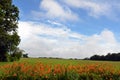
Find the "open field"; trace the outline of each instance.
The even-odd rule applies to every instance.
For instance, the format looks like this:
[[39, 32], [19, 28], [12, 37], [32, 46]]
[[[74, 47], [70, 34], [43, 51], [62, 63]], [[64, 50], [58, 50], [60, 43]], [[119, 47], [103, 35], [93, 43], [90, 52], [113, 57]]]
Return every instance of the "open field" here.
[[[99, 61], [85, 60], [77, 60], [63, 59], [56, 59], [50, 58], [52, 59], [48, 58], [21, 58], [20, 61], [15, 61], [18, 62], [27, 62], [31, 64], [36, 64], [34, 63], [40, 62], [44, 64], [57, 65], [55, 64], [66, 65], [79, 65], [77, 64], [82, 65], [93, 64], [97, 64], [95, 63], [100, 64], [111, 64], [115, 69], [120, 70], [120, 61]], [[0, 62], [0, 65], [11, 64], [14, 62]]]
[[[68, 64], [73, 65], [77, 65], [77, 64], [81, 65], [94, 64], [98, 63], [99, 64], [110, 64], [114, 66], [114, 68], [119, 69], [120, 69], [120, 61], [99, 61], [85, 60], [77, 60], [63, 59], [56, 59], [42, 58], [27, 58], [29, 59], [25, 58], [23, 58], [18, 62], [27, 62], [33, 64], [37, 62], [41, 62], [45, 64], [49, 64], [53, 65], [57, 64], [66, 65], [70, 65]], [[0, 62], [0, 64], [1, 64], [1, 63]]]
[[13, 62], [0, 62], [0, 71], [1, 79], [6, 80], [12, 79], [17, 80], [21, 79], [22, 80], [34, 80], [38, 79], [43, 80], [99, 80], [120, 80], [120, 62], [106, 61], [98, 61], [80, 60], [75, 60], [61, 59], [57, 59], [39, 58], [23, 58], [19, 61]]

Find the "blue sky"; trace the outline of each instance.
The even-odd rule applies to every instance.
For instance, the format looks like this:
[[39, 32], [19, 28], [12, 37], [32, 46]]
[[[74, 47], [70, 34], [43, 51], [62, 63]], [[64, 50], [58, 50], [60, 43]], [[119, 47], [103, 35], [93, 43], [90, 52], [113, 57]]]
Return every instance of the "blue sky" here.
[[21, 38], [20, 48], [24, 49], [31, 57], [39, 57], [37, 56], [46, 57], [53, 57], [74, 58], [81, 58], [90, 57], [90, 56], [95, 54], [104, 55], [108, 53], [109, 52], [120, 52], [120, 46], [119, 48], [120, 40], [120, 34], [119, 30], [120, 26], [120, 1], [118, 0], [98, 0], [100, 1], [94, 0], [13, 0], [13, 4], [14, 4], [19, 8], [20, 12], [19, 28], [18, 31]]

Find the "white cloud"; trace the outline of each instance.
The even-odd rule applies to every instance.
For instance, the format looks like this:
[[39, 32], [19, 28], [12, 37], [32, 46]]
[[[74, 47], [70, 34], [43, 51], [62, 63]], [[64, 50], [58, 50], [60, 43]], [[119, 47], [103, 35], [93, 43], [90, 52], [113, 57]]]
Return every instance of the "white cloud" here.
[[55, 0], [42, 0], [40, 4], [40, 9], [44, 11], [38, 11], [40, 12], [36, 11], [32, 11], [33, 14], [40, 18], [41, 17], [43, 16], [49, 18], [56, 18], [62, 21], [71, 20], [69, 21], [73, 20], [72, 21], [74, 20], [78, 20], [78, 18], [77, 14], [73, 13], [67, 6], [64, 6], [60, 4]]
[[64, 26], [64, 25], [58, 22], [53, 21], [49, 20], [47, 22], [53, 25], [60, 26]]
[[77, 8], [81, 8], [87, 10], [89, 15], [97, 18], [100, 16], [110, 16], [110, 15], [112, 11], [111, 12], [112, 7], [109, 3], [105, 1], [103, 2], [98, 1], [98, 2], [91, 0], [65, 0], [64, 2], [73, 7]]
[[[37, 11], [33, 10], [32, 12], [33, 18], [35, 18], [37, 20], [44, 19], [48, 19], [61, 21], [65, 22], [63, 21], [84, 21], [80, 18], [82, 18], [80, 14], [84, 12], [87, 17], [88, 16], [91, 16], [95, 18], [99, 18], [103, 16], [109, 19], [118, 21], [119, 20], [118, 16], [119, 18], [120, 9], [119, 11], [120, 5], [119, 7], [120, 1], [102, 0], [97, 1], [95, 0], [62, 0], [64, 1], [60, 0], [42, 0], [40, 3], [40, 7], [39, 5], [40, 10]], [[79, 10], [85, 10], [81, 12]], [[87, 12], [88, 15], [86, 15]]]
[[102, 55], [103, 54], [107, 54], [109, 52], [118, 52], [120, 48], [119, 45], [120, 45], [116, 40], [113, 32], [112, 32], [108, 30], [103, 30], [100, 34], [96, 34], [89, 36], [84, 35], [74, 32], [67, 28], [53, 28], [52, 26], [40, 23], [32, 22], [19, 22], [19, 35], [21, 36], [21, 40], [22, 40], [19, 46], [20, 46], [20, 48], [25, 50], [28, 54], [29, 52], [29, 56], [36, 57], [54, 57], [71, 58], [69, 57], [76, 58], [83, 58], [88, 57], [94, 54], [98, 54]]

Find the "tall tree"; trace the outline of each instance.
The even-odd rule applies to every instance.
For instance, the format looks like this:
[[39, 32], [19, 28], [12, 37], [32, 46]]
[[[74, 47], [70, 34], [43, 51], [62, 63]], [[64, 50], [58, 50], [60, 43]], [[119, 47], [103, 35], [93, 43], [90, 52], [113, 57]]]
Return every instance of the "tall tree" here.
[[9, 57], [6, 57], [10, 54], [12, 54], [19, 44], [20, 42], [20, 38], [17, 33], [18, 24], [19, 16], [19, 12], [18, 8], [14, 5], [12, 4], [12, 0], [0, 0], [0, 61], [5, 61], [9, 60], [7, 58]]

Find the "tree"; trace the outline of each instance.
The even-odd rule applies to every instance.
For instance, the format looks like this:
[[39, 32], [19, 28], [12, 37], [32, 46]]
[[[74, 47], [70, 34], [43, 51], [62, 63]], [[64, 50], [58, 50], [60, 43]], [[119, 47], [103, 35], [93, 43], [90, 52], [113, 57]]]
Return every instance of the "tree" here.
[[90, 57], [90, 60], [102, 60], [115, 61], [120, 61], [120, 53], [108, 53], [108, 54], [104, 56], [104, 55], [99, 56], [101, 55], [94, 55]]
[[28, 58], [28, 54], [26, 53], [27, 54], [23, 54], [23, 58]]
[[89, 58], [92, 60], [99, 60], [100, 56], [98, 55], [94, 55]]
[[8, 54], [12, 54], [19, 44], [20, 42], [20, 38], [17, 33], [18, 24], [19, 16], [19, 12], [18, 8], [14, 5], [12, 4], [12, 0], [0, 0], [0, 61], [7, 61], [7, 56]]
[[13, 61], [18, 60], [22, 57], [24, 50], [22, 50], [18, 48], [16, 48], [13, 53], [13, 54], [10, 55], [10, 61]]

